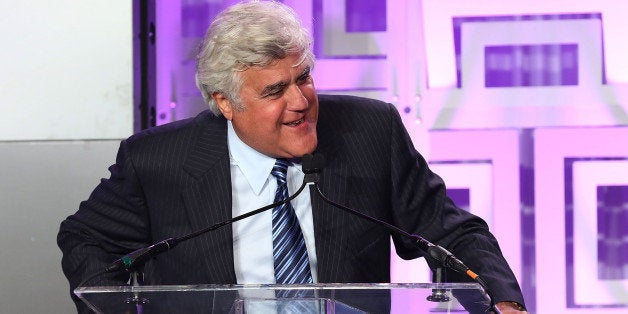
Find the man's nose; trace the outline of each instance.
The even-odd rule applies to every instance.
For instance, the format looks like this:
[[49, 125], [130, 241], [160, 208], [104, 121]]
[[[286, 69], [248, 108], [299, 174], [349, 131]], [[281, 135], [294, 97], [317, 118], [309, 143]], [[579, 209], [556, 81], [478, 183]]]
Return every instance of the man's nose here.
[[294, 111], [302, 111], [308, 108], [309, 104], [298, 85], [293, 85], [288, 88], [287, 94], [288, 102], [288, 109]]

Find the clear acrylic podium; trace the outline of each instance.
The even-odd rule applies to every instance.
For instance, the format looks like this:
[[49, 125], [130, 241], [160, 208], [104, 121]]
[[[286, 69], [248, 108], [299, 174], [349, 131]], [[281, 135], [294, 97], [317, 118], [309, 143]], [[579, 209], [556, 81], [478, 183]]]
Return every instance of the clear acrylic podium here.
[[412, 284], [324, 284], [302, 285], [206, 285], [124, 286], [83, 287], [75, 290], [75, 294], [96, 313], [275, 313], [446, 313], [486, 313], [489, 303], [483, 289], [476, 283], [414, 283]]

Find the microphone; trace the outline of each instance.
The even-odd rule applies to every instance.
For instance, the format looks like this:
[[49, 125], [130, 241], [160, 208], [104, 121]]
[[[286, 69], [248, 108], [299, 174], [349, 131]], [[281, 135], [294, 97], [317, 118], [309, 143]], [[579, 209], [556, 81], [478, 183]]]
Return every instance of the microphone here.
[[[80, 287], [87, 282], [95, 277], [103, 274], [121, 270], [131, 271], [141, 266], [147, 261], [152, 258], [175, 247], [180, 243], [230, 224], [284, 204], [289, 202], [298, 196], [304, 189], [306, 185], [313, 182], [318, 179], [318, 174], [311, 170], [305, 174], [303, 182], [297, 191], [289, 197], [281, 201], [270, 204], [249, 212], [218, 223], [208, 227], [186, 235], [178, 237], [172, 237], [155, 243], [149, 246], [138, 249], [123, 256], [110, 264], [103, 270], [88, 277], [76, 287]], [[315, 169], [322, 168], [320, 160], [315, 160], [311, 154], [303, 156], [302, 161], [302, 165], [308, 164], [308, 169]]]
[[302, 157], [302, 170], [305, 174], [304, 181], [310, 184], [317, 184], [319, 177], [319, 172], [321, 172], [325, 164], [325, 160], [322, 154], [318, 154], [314, 155], [310, 154], [307, 154]]
[[303, 157], [302, 166], [304, 173], [312, 175], [311, 178], [317, 193], [325, 202], [335, 207], [372, 222], [385, 228], [394, 233], [410, 239], [417, 247], [426, 252], [428, 256], [435, 260], [445, 267], [449, 268], [455, 271], [468, 276], [481, 285], [489, 297], [491, 305], [490, 307], [494, 309], [494, 303], [492, 295], [484, 281], [460, 260], [454, 256], [451, 252], [440, 246], [432, 243], [419, 235], [410, 233], [398, 227], [365, 214], [352, 208], [336, 203], [325, 196], [320, 189], [318, 185], [318, 175], [324, 167], [325, 161], [323, 155], [319, 154], [307, 158]]

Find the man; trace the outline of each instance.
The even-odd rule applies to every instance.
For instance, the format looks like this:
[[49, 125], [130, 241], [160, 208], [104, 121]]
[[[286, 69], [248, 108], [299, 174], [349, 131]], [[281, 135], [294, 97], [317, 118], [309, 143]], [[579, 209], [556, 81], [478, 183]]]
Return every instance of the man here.
[[[314, 66], [310, 37], [289, 7], [273, 2], [251, 2], [234, 5], [220, 14], [210, 26], [198, 53], [196, 82], [211, 110], [194, 118], [143, 131], [122, 142], [109, 179], [103, 180], [77, 212], [62, 222], [58, 242], [64, 254], [62, 264], [72, 289], [88, 276], [101, 270], [124, 254], [170, 237], [184, 235], [285, 198], [284, 182], [292, 194], [303, 180], [300, 157], [310, 153], [323, 154], [328, 162], [320, 174], [319, 187], [330, 199], [423, 237], [450, 250], [486, 281], [500, 310], [516, 314], [524, 302], [517, 283], [484, 221], [456, 207], [446, 195], [442, 180], [430, 171], [425, 161], [414, 148], [395, 108], [389, 104], [357, 97], [317, 95], [310, 72]], [[186, 242], [146, 264], [144, 270], [148, 284], [255, 283], [328, 283], [389, 282], [390, 235], [387, 230], [326, 204], [307, 188], [286, 207], [280, 206]], [[299, 256], [300, 266], [278, 266], [280, 234], [276, 215], [285, 215], [292, 222], [289, 248]], [[398, 255], [407, 259], [420, 257], [424, 253], [408, 239], [393, 235]], [[98, 279], [98, 284], [124, 284], [128, 278], [120, 274]], [[280, 275], [286, 271], [300, 270], [286, 279]], [[452, 280], [467, 280], [457, 275], [450, 275]], [[284, 178], [277, 173], [281, 167]]]

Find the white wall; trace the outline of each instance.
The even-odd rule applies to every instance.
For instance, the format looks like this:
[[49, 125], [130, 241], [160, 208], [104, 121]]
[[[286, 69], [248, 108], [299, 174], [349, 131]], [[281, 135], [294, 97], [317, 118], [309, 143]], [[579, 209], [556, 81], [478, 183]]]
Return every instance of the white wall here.
[[98, 1], [94, 0], [41, 0], [19, 1], [0, 0], [0, 303], [0, 313], [69, 313], [76, 312], [69, 296], [68, 284], [62, 273], [60, 264], [61, 254], [55, 243], [60, 221], [77, 210], [80, 201], [87, 197], [100, 178], [108, 176], [107, 167], [114, 161], [119, 139], [128, 137], [133, 132], [133, 111], [132, 2], [127, 0]]
[[133, 131], [132, 83], [132, 2], [124, 0], [106, 1], [56, 0], [8, 1], [2, 0], [0, 4], [0, 80], [0, 140], [41, 140], [118, 138], [127, 136]]

